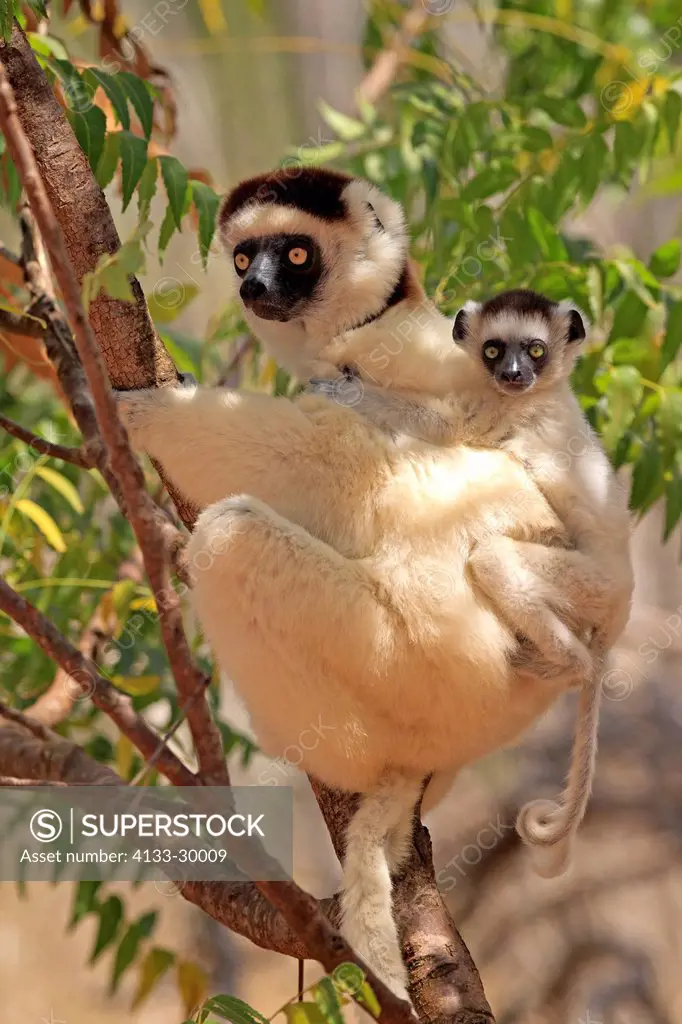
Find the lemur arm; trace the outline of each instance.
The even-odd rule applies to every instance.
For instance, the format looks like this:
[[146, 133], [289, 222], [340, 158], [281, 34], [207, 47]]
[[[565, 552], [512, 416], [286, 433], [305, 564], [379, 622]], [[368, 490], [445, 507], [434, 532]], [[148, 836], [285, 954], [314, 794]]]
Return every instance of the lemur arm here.
[[325, 434], [292, 401], [255, 393], [186, 386], [175, 388], [153, 389], [118, 393], [119, 411], [135, 448], [145, 451], [163, 465], [171, 479], [190, 500], [202, 508], [232, 494], [251, 494], [292, 514], [297, 511], [297, 495], [306, 493], [302, 480], [309, 473], [311, 486], [325, 473], [326, 461], [321, 455]]
[[404, 433], [432, 444], [465, 444], [480, 437], [481, 429], [477, 415], [465, 405], [455, 405], [435, 398], [426, 403], [421, 395], [413, 400], [409, 395], [383, 388], [365, 386], [359, 391], [352, 380], [347, 386], [351, 396], [347, 401], [345, 392], [337, 386], [338, 381], [323, 382], [316, 382], [316, 390], [328, 394], [342, 404], [347, 403], [377, 427], [395, 434]]

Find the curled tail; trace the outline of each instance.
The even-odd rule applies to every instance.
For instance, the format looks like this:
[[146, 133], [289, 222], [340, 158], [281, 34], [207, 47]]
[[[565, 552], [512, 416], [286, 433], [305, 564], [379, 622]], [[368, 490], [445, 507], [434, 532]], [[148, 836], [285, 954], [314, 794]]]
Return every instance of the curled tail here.
[[421, 794], [422, 782], [396, 775], [388, 775], [375, 788], [364, 794], [359, 807], [349, 824], [346, 839], [341, 900], [342, 921], [341, 930], [344, 937], [374, 972], [397, 996], [409, 1001], [407, 989], [407, 974], [402, 958], [397, 930], [392, 910], [392, 894], [391, 873], [401, 866], [407, 846], [405, 841], [411, 833], [413, 812]]
[[524, 805], [517, 818], [516, 827], [523, 842], [538, 849], [534, 862], [535, 870], [544, 877], [553, 877], [564, 872], [569, 866], [572, 843], [586, 810], [591, 792], [595, 767], [600, 704], [603, 658], [597, 659], [598, 669], [581, 687], [569, 775], [559, 804], [552, 801], [538, 800]]

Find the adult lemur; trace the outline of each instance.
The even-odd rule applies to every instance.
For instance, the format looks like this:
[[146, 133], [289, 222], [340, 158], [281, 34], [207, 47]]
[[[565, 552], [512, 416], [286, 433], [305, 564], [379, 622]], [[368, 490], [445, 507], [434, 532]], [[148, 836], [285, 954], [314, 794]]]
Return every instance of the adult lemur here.
[[[515, 632], [470, 575], [470, 553], [497, 537], [568, 547], [568, 532], [519, 459], [505, 451], [460, 445], [437, 446], [406, 435], [397, 438], [363, 415], [320, 394], [304, 394], [292, 400], [223, 389], [181, 388], [127, 393], [121, 412], [134, 443], [160, 461], [175, 484], [203, 510], [189, 546], [197, 612], [222, 667], [244, 695], [260, 745], [278, 757], [319, 715], [327, 726], [325, 741], [306, 753], [301, 768], [332, 786], [365, 794], [347, 835], [342, 904], [344, 934], [395, 993], [406, 996], [406, 976], [392, 916], [390, 870], [400, 866], [415, 804], [428, 774], [452, 771], [513, 740], [591, 660], [584, 647], [576, 660], [576, 639], [559, 644], [569, 675], [556, 678], [539, 655], [520, 672], [513, 666], [519, 647]], [[248, 321], [279, 361], [303, 378], [350, 374], [349, 365], [365, 367], [384, 386], [446, 397], [455, 391], [471, 360], [452, 344], [451, 324], [428, 304], [407, 261], [407, 240], [401, 208], [368, 184], [331, 171], [278, 172], [245, 182], [226, 198], [221, 214], [222, 235], [232, 257]], [[566, 603], [550, 572], [544, 593], [560, 610]]]

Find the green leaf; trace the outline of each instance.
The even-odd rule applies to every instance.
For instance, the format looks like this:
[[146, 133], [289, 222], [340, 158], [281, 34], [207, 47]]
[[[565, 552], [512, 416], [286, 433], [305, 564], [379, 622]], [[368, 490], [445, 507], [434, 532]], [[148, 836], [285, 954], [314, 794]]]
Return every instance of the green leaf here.
[[99, 107], [93, 105], [82, 113], [75, 110], [67, 110], [66, 113], [81, 147], [88, 159], [91, 169], [95, 172], [104, 148], [106, 129], [106, 116]]
[[633, 365], [613, 366], [604, 382], [599, 383], [607, 398], [609, 419], [602, 432], [604, 444], [609, 451], [613, 451], [628, 427], [633, 421], [644, 390], [639, 371]]
[[169, 204], [166, 209], [159, 234], [158, 249], [158, 255], [160, 261], [167, 248], [171, 238], [176, 230], [176, 222], [172, 211]]
[[130, 119], [125, 91], [118, 77], [109, 74], [96, 67], [89, 67], [83, 73], [82, 77], [91, 88], [94, 94], [98, 88], [102, 89], [110, 101], [115, 115], [118, 121], [124, 129], [130, 129]]
[[104, 149], [97, 167], [96, 174], [97, 182], [103, 190], [110, 184], [114, 177], [118, 164], [120, 153], [120, 132], [109, 132], [106, 136]]
[[672, 153], [676, 151], [676, 145], [682, 111], [682, 97], [679, 92], [673, 89], [669, 89], [665, 95], [662, 111], [662, 119], [665, 126], [668, 137], [670, 152]]
[[131, 103], [138, 117], [146, 138], [150, 138], [153, 126], [153, 101], [146, 83], [141, 78], [127, 71], [121, 71], [117, 77], [127, 97]]
[[189, 181], [187, 171], [175, 157], [167, 156], [159, 156], [159, 161], [163, 179], [172, 213], [177, 229], [180, 230], [188, 191]]
[[670, 305], [667, 315], [666, 332], [660, 354], [660, 373], [675, 359], [682, 343], [682, 300], [677, 300]]
[[234, 996], [221, 994], [208, 999], [203, 1005], [202, 1009], [208, 1013], [214, 1013], [235, 1024], [268, 1024], [267, 1019], [248, 1004]]
[[74, 510], [79, 514], [83, 514], [84, 510], [83, 504], [77, 490], [69, 480], [57, 471], [49, 467], [43, 466], [36, 469], [36, 475], [40, 477], [48, 483], [65, 498]]
[[214, 190], [202, 182], [193, 181], [192, 186], [192, 198], [198, 214], [198, 235], [202, 264], [205, 268], [216, 227], [216, 218], [221, 199]]
[[318, 103], [318, 108], [324, 120], [341, 139], [347, 142], [354, 141], [359, 139], [366, 135], [367, 131], [366, 125], [361, 121], [356, 120], [332, 108], [321, 99]]
[[36, 526], [56, 552], [62, 553], [66, 552], [66, 546], [62, 533], [52, 517], [42, 508], [30, 499], [22, 498], [16, 502], [16, 509]]
[[135, 959], [142, 937], [137, 924], [132, 924], [123, 935], [118, 945], [115, 956], [110, 985], [110, 993], [115, 992], [122, 976]]
[[378, 1018], [381, 1012], [381, 1007], [373, 990], [366, 980], [365, 972], [357, 965], [350, 962], [346, 962], [339, 965], [332, 973], [332, 980], [337, 990], [356, 998], [373, 1017]]
[[660, 452], [658, 446], [655, 442], [649, 442], [645, 447], [634, 468], [630, 498], [630, 506], [633, 511], [643, 512], [652, 504], [656, 497], [656, 492], [662, 478], [662, 465]]
[[682, 518], [682, 475], [676, 465], [673, 470], [672, 479], [665, 481], [665, 494], [666, 502], [663, 541], [667, 542], [675, 528], [676, 528]]
[[681, 257], [681, 245], [679, 240], [672, 239], [659, 247], [652, 255], [649, 262], [649, 269], [658, 277], [666, 278], [674, 275], [679, 268]]
[[518, 173], [515, 168], [507, 167], [487, 167], [466, 184], [461, 194], [462, 200], [467, 201], [475, 199], [482, 199], [506, 190], [518, 180]]
[[122, 188], [123, 210], [127, 208], [137, 185], [141, 178], [147, 164], [147, 142], [127, 131], [123, 130], [119, 133], [122, 168]]
[[95, 962], [106, 948], [115, 941], [123, 916], [123, 904], [117, 896], [111, 896], [98, 908], [99, 924], [95, 945], [90, 960], [91, 964]]
[[323, 977], [315, 986], [313, 990], [315, 1001], [324, 1019], [330, 1024], [344, 1024], [342, 1010], [337, 991], [330, 977]]
[[647, 307], [640, 297], [632, 291], [628, 291], [616, 303], [614, 319], [610, 335], [611, 340], [616, 340], [625, 337], [635, 337], [644, 326], [647, 314]]
[[[148, 305], [151, 316], [155, 323], [166, 324], [176, 319], [180, 314], [193, 300], [199, 293], [200, 289], [194, 284], [184, 284], [172, 278], [166, 278], [157, 283], [153, 292], [148, 299]], [[169, 284], [168, 288], [162, 290], [159, 286], [165, 282]]]
[[141, 215], [145, 215], [148, 211], [157, 189], [158, 165], [156, 158], [154, 157], [148, 160], [140, 180], [138, 191], [138, 207]]
[[568, 256], [567, 250], [553, 227], [544, 215], [538, 209], [528, 206], [526, 214], [529, 225], [543, 257], [553, 262], [566, 260]]
[[133, 1000], [131, 1009], [137, 1009], [151, 993], [159, 980], [173, 964], [175, 960], [175, 953], [159, 947], [154, 947], [148, 952], [139, 965], [137, 988]]
[[558, 124], [571, 128], [584, 128], [586, 121], [585, 115], [577, 102], [563, 98], [558, 98], [541, 95], [536, 98], [537, 106], [546, 112]]
[[289, 1003], [283, 1008], [288, 1024], [325, 1024], [326, 1019], [321, 1012], [317, 1003], [308, 1001], [298, 1001]]
[[45, 0], [27, 0], [29, 7], [40, 20], [49, 18]]
[[682, 450], [682, 388], [667, 388], [662, 392], [658, 415], [658, 423], [662, 439], [673, 451]]
[[102, 881], [82, 881], [78, 883], [72, 909], [71, 919], [68, 925], [69, 931], [76, 926], [87, 914], [95, 912], [99, 907], [99, 903], [97, 897], [98, 892], [102, 885]]
[[579, 184], [580, 195], [585, 205], [590, 203], [601, 183], [608, 177], [609, 169], [609, 150], [601, 136], [590, 136], [583, 152], [580, 167], [581, 174]]
[[13, 17], [13, 7], [12, 0], [0, 0], [0, 35], [6, 43], [10, 43], [12, 29]]
[[54, 37], [33, 32], [26, 32], [26, 34], [32, 49], [35, 53], [45, 57], [53, 57], [64, 60], [68, 60], [68, 54], [62, 42]]

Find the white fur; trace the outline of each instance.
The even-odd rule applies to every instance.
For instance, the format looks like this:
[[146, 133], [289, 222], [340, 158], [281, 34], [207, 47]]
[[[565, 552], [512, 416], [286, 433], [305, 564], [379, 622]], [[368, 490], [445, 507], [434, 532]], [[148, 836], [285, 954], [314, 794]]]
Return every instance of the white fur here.
[[[396, 283], [405, 263], [408, 242], [402, 208], [367, 182], [354, 180], [345, 187], [342, 197], [348, 209], [348, 217], [342, 222], [324, 220], [298, 209], [271, 202], [255, 201], [246, 203], [222, 225], [221, 236], [231, 258], [233, 249], [246, 239], [280, 232], [307, 234], [315, 240], [324, 254], [325, 274], [303, 315], [287, 324], [272, 323], [246, 310], [246, 319], [254, 331], [271, 349], [280, 362], [299, 376], [304, 376], [311, 346], [317, 347], [333, 338], [339, 331], [357, 324], [380, 311], [388, 295]], [[383, 226], [380, 230], [367, 203], [372, 205]], [[240, 280], [233, 268], [235, 287], [239, 288]]]

